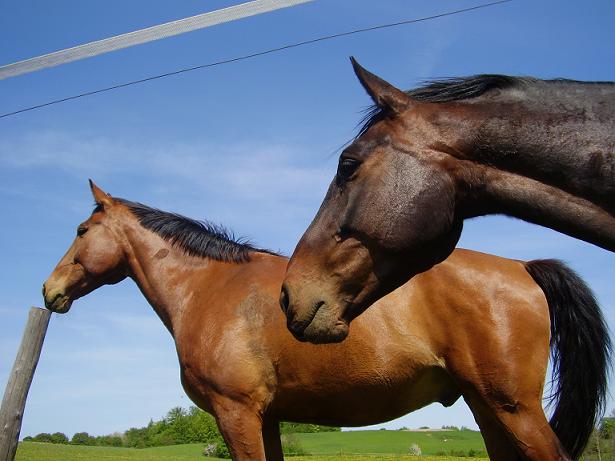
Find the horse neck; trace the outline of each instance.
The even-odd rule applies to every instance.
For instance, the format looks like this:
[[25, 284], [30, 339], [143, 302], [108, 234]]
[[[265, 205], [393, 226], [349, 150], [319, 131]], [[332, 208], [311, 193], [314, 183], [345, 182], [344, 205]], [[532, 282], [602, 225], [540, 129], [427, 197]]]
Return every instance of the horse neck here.
[[223, 278], [226, 271], [217, 270], [223, 263], [207, 258], [191, 256], [153, 232], [142, 227], [135, 219], [123, 228], [127, 241], [126, 253], [128, 256], [129, 274], [169, 331], [174, 337], [181, 328], [184, 313], [193, 300], [192, 293], [196, 287], [195, 283], [198, 277], [198, 284], [207, 284], [211, 273], [216, 272], [216, 279]]
[[615, 85], [540, 82], [509, 95], [503, 92], [503, 100], [496, 103], [486, 99], [464, 104], [464, 116], [473, 120], [470, 131], [465, 124], [461, 138], [466, 184], [473, 191], [461, 206], [467, 217], [493, 213], [503, 213], [558, 230], [615, 251], [615, 209], [611, 198], [615, 192]]

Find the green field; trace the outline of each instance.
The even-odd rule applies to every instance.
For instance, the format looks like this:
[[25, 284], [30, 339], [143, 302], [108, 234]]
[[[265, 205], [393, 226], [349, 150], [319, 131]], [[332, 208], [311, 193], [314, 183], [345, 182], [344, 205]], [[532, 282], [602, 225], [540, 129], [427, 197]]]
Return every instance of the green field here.
[[423, 455], [434, 455], [444, 452], [448, 454], [452, 451], [462, 451], [467, 454], [469, 450], [486, 452], [483, 440], [479, 432], [471, 431], [388, 431], [364, 431], [330, 432], [302, 434], [296, 434], [303, 447], [308, 452], [315, 455], [320, 454], [379, 454], [383, 453], [390, 454], [407, 454], [410, 446], [415, 443], [420, 447]]
[[125, 461], [181, 461], [215, 459], [203, 457], [203, 444], [180, 445], [140, 449], [107, 447], [96, 447], [65, 445], [31, 442], [20, 442], [16, 456], [16, 461]]
[[[59, 445], [31, 442], [24, 442], [19, 445], [15, 461], [151, 461], [173, 461], [216, 460], [216, 458], [205, 458], [202, 454], [202, 444], [180, 445], [142, 449]], [[343, 455], [288, 457], [286, 458], [295, 461], [392, 461], [417, 459], [417, 456], [403, 455]], [[420, 461], [460, 461], [469, 459], [445, 456], [433, 457], [419, 457]], [[480, 461], [480, 458], [469, 458]]]
[[[418, 457], [407, 455], [409, 447], [413, 444], [419, 445], [423, 455], [434, 455], [441, 451], [449, 455], [452, 451], [468, 453], [471, 449], [484, 452], [484, 445], [479, 433], [471, 431], [444, 431], [422, 432], [396, 431], [352, 431], [350, 432], [332, 432], [301, 434], [293, 434], [302, 446], [312, 456], [288, 457], [294, 461], [332, 461], [336, 460], [355, 461], [389, 461], [405, 459], [416, 459]], [[215, 459], [203, 457], [203, 444], [195, 444], [139, 449], [64, 445], [30, 442], [21, 442], [16, 457], [16, 461], [88, 461], [92, 460], [115, 461], [179, 461]], [[440, 456], [436, 457], [424, 456], [420, 460], [446, 461], [469, 458], [456, 458], [451, 456]]]

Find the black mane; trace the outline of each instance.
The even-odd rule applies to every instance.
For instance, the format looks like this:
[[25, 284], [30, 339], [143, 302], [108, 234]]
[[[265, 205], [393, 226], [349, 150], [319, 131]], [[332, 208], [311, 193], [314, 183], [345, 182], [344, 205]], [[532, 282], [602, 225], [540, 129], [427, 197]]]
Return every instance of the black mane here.
[[[537, 80], [529, 77], [516, 77], [494, 74], [483, 74], [473, 76], [457, 78], [449, 78], [438, 80], [428, 81], [424, 86], [406, 91], [409, 96], [416, 100], [436, 103], [457, 101], [474, 98], [482, 95], [493, 89], [504, 89], [533, 82]], [[378, 106], [374, 105], [365, 110], [364, 116], [359, 124], [360, 128], [357, 137], [361, 136], [368, 129], [376, 123], [387, 117], [387, 112]]]
[[406, 92], [415, 100], [431, 102], [448, 102], [473, 98], [480, 96], [493, 89], [504, 89], [512, 87], [518, 84], [525, 84], [536, 80], [528, 77], [516, 77], [494, 74], [483, 74], [473, 76], [458, 78], [452, 78], [430, 81], [423, 86]]
[[[415, 100], [436, 103], [459, 101], [475, 98], [485, 94], [494, 89], [520, 88], [535, 83], [560, 84], [603, 85], [614, 86], [615, 82], [595, 81], [596, 82], [580, 81], [560, 78], [548, 80], [542, 80], [531, 77], [519, 77], [494, 74], [482, 74], [473, 76], [450, 78], [428, 81], [421, 87], [406, 91], [406, 93]], [[363, 134], [373, 125], [389, 116], [388, 112], [376, 104], [365, 109], [363, 118], [359, 123], [359, 131], [355, 139]]]
[[142, 226], [156, 233], [173, 245], [180, 248], [190, 255], [213, 259], [219, 261], [240, 263], [249, 261], [251, 252], [259, 252], [271, 254], [277, 254], [271, 251], [254, 247], [251, 243], [243, 239], [235, 237], [233, 233], [221, 226], [207, 222], [191, 219], [178, 214], [164, 211], [146, 206], [140, 203], [114, 197], [115, 201], [124, 205], [136, 216]]

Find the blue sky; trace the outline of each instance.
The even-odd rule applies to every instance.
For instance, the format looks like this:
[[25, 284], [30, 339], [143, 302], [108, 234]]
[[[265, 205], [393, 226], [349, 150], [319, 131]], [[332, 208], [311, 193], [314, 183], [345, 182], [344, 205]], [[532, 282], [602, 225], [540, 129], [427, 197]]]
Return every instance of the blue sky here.
[[[370, 102], [353, 75], [347, 56], [355, 55], [363, 65], [404, 89], [430, 78], [486, 72], [593, 80], [615, 80], [615, 3], [606, 1], [574, 2], [516, 0], [508, 4], [438, 20], [348, 37], [149, 83], [58, 105], [0, 120], [0, 198], [2, 205], [0, 288], [0, 383], [5, 383], [17, 349], [30, 305], [41, 305], [40, 287], [74, 237], [76, 225], [90, 213], [92, 200], [86, 184], [90, 176], [111, 194], [223, 224], [261, 245], [289, 254], [316, 212], [335, 169], [338, 150], [353, 134], [362, 109]], [[117, 286], [105, 287], [76, 302], [67, 316], [53, 315], [26, 409], [22, 437], [44, 431], [108, 433], [147, 423], [150, 418], [160, 418], [171, 406], [191, 404], [179, 384], [179, 370], [171, 338], [130, 279]], [[309, 4], [215, 27], [0, 82], [0, 113], [42, 102], [159, 73], [233, 57], [331, 33], [424, 16], [474, 5], [479, 1], [319, 0]], [[36, 2], [27, 0], [3, 2], [0, 17], [0, 65], [86, 42], [235, 4], [231, 1], [72, 1]], [[555, 257], [565, 260], [591, 284], [601, 302], [610, 328], [615, 328], [615, 288], [612, 282], [613, 254], [554, 232], [504, 217], [488, 217], [466, 223], [460, 246], [520, 259]], [[447, 410], [437, 404], [380, 427], [462, 425], [477, 427], [461, 401]]]

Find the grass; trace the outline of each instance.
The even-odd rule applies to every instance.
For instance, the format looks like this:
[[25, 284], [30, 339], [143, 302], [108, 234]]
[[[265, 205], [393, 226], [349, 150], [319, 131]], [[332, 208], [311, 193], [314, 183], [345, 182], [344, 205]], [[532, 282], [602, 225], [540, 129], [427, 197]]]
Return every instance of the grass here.
[[[287, 461], [399, 461], [403, 460], [430, 461], [487, 461], [486, 454], [481, 458], [458, 457], [450, 455], [451, 451], [463, 451], [466, 455], [470, 449], [477, 451], [485, 449], [480, 433], [472, 431], [438, 431], [428, 432], [386, 431], [353, 431], [340, 433], [294, 434], [302, 446], [311, 456], [287, 457]], [[141, 449], [60, 445], [31, 442], [20, 442], [15, 461], [200, 461], [214, 460], [218, 458], [204, 458], [203, 453], [204, 444], [191, 444]], [[582, 461], [595, 461], [611, 459], [615, 442], [609, 439], [601, 443], [601, 457], [590, 448], [581, 458]], [[420, 446], [423, 456], [419, 457], [408, 455], [408, 449], [413, 443]], [[432, 456], [443, 451], [449, 455]]]
[[[31, 442], [21, 442], [17, 452], [16, 461], [117, 461], [201, 461], [214, 460], [218, 458], [205, 458], [202, 453], [202, 444], [181, 445], [141, 449], [60, 445]], [[445, 456], [416, 458], [416, 456], [387, 454], [377, 455], [345, 455], [338, 455], [290, 457], [285, 458], [291, 461], [398, 461], [402, 460], [439, 461], [467, 461], [471, 459], [482, 461], [478, 458], [461, 458]]]
[[[418, 444], [424, 455], [434, 455], [442, 451], [450, 455], [451, 450], [467, 453], [470, 449], [485, 450], [480, 433], [471, 431], [445, 431], [423, 432], [393, 431], [353, 431], [306, 434], [295, 434], [304, 449], [313, 456], [287, 457], [291, 461], [389, 461], [417, 459], [417, 457], [407, 455], [409, 449], [412, 444]], [[217, 458], [204, 458], [203, 453], [203, 444], [180, 445], [142, 449], [59, 445], [31, 442], [21, 442], [17, 452], [16, 461], [176, 461], [213, 460]], [[450, 456], [422, 456], [420, 461], [441, 461], [468, 460], [468, 458], [458, 458]]]
[[471, 431], [427, 431], [423, 432], [401, 431], [358, 431], [298, 434], [297, 437], [306, 451], [312, 454], [382, 454], [407, 454], [411, 445], [416, 444], [420, 447], [423, 455], [435, 455], [442, 451], [449, 454], [452, 450], [467, 453], [471, 449], [485, 452], [484, 442], [479, 432]]
[[471, 460], [480, 461], [488, 461], [488, 458], [472, 458], [444, 456], [420, 456], [420, 457], [409, 455], [328, 455], [326, 456], [312, 456], [285, 458], [290, 461], [401, 461], [399, 460], [408, 461], [467, 461]]
[[20, 442], [15, 460], [20, 461], [110, 461], [177, 461], [212, 460], [216, 458], [204, 458], [203, 453], [203, 444], [180, 445], [140, 449], [107, 447], [74, 446], [31, 442]]

